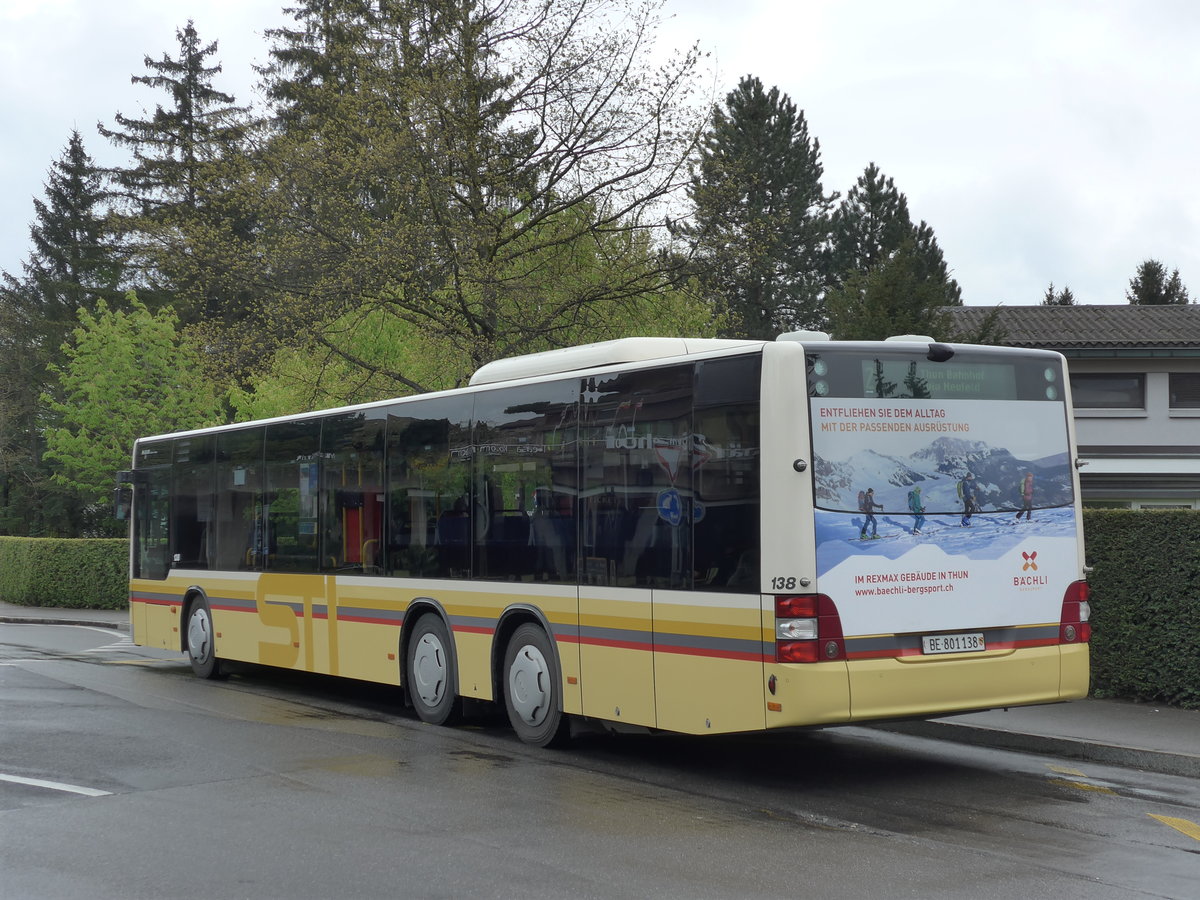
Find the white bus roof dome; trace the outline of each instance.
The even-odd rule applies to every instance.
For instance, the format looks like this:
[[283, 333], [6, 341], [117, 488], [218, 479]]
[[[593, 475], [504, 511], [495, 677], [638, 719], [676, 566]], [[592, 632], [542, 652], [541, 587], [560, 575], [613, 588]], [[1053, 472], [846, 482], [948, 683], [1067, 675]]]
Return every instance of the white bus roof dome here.
[[740, 347], [762, 346], [762, 341], [753, 340], [698, 338], [631, 337], [495, 360], [479, 368], [468, 382], [473, 386], [562, 373], [617, 364], [659, 359]]

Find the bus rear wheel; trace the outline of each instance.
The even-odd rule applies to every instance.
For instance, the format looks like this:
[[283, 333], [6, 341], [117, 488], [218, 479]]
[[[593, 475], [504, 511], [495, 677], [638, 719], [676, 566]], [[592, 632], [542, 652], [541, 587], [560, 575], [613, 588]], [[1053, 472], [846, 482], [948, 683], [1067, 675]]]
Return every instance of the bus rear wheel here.
[[505, 704], [510, 722], [518, 737], [524, 742], [543, 747], [557, 746], [566, 742], [570, 735], [570, 721], [561, 711], [560, 685], [554, 662], [554, 655], [550, 640], [542, 628], [527, 622], [516, 629], [507, 645], [503, 671], [503, 683]]
[[409, 696], [419, 718], [426, 723], [438, 725], [446, 724], [457, 717], [458, 703], [456, 692], [457, 683], [449, 632], [439, 616], [426, 613], [415, 623], [408, 647], [406, 670]]
[[221, 664], [215, 652], [215, 637], [211, 612], [207, 601], [199, 596], [193, 602], [189, 610], [186, 631], [187, 653], [194, 674], [204, 679], [217, 679], [223, 676]]

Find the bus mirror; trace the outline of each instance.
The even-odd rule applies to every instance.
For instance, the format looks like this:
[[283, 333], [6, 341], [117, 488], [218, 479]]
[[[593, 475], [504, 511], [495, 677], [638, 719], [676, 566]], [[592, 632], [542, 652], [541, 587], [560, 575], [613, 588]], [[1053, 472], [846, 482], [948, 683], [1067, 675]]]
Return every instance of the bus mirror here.
[[132, 505], [133, 493], [131, 488], [118, 486], [114, 491], [114, 512], [115, 518], [119, 521], [129, 521]]

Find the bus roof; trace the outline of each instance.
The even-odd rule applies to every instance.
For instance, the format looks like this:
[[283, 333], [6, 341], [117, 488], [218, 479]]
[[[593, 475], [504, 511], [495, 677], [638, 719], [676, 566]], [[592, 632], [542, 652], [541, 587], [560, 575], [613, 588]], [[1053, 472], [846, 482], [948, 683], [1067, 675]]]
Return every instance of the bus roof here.
[[573, 347], [557, 349], [497, 360], [486, 364], [476, 371], [468, 383], [473, 386], [569, 372], [611, 365], [683, 356], [720, 350], [761, 346], [764, 341], [745, 339], [705, 339], [654, 337], [630, 337]]

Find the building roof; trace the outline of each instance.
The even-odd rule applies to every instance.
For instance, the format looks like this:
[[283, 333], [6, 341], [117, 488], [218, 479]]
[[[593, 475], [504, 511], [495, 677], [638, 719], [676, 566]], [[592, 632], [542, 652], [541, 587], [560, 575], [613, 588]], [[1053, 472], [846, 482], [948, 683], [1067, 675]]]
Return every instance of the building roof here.
[[989, 314], [998, 309], [996, 331], [1000, 343], [1012, 346], [1052, 349], [1072, 355], [1071, 351], [1082, 352], [1169, 350], [1200, 354], [1200, 304], [1139, 306], [1120, 305], [1028, 306], [967, 306], [947, 308], [954, 330], [962, 335], [978, 331]]

